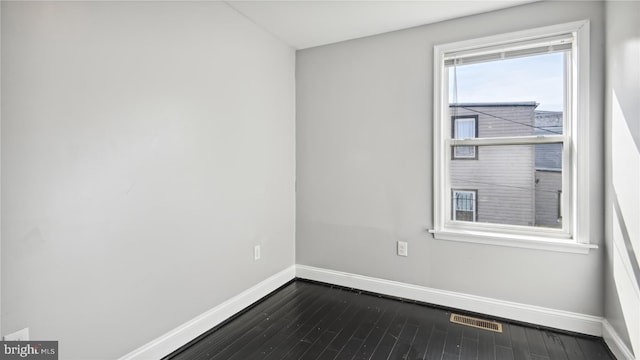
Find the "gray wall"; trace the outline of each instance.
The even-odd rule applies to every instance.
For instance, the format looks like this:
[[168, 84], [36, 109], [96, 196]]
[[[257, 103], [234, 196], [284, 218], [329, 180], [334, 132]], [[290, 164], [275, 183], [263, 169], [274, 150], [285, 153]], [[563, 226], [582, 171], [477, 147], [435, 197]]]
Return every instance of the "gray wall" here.
[[640, 265], [640, 151], [640, 103], [637, 98], [640, 93], [640, 28], [640, 2], [606, 1], [607, 28], [606, 51], [606, 131], [606, 169], [605, 236], [606, 242], [605, 317], [626, 344], [635, 354], [636, 358], [640, 358]]
[[[602, 284], [603, 260], [601, 248], [582, 255], [435, 240], [423, 230], [432, 227], [432, 185], [433, 45], [583, 19], [591, 19], [591, 90], [590, 94], [591, 134], [591, 208], [603, 208], [602, 147], [604, 6], [601, 2], [542, 2], [342, 43], [304, 50], [297, 53], [297, 178], [296, 263], [442, 289], [599, 316], [603, 314]], [[603, 214], [595, 214], [591, 220], [591, 242], [602, 245]], [[409, 257], [396, 257], [396, 240], [409, 241]], [[483, 259], [484, 266], [478, 268], [476, 259]]]
[[[294, 264], [295, 51], [269, 35], [221, 2], [2, 2], [2, 334], [29, 327], [32, 339], [59, 340], [61, 359], [113, 359], [119, 357]], [[253, 245], [262, 244], [262, 260], [253, 262]]]

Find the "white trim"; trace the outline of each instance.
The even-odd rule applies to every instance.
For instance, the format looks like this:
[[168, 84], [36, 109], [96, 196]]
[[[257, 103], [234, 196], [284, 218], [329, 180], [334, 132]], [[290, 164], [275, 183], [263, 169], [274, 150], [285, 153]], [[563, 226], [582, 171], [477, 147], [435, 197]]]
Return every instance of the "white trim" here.
[[[578, 23], [577, 34], [574, 44], [577, 52], [574, 58], [577, 62], [573, 67], [574, 75], [572, 80], [575, 84], [576, 94], [572, 94], [573, 98], [574, 113], [571, 117], [574, 121], [570, 124], [573, 128], [573, 140], [571, 145], [576, 154], [575, 161], [571, 164], [572, 168], [574, 190], [572, 196], [575, 196], [575, 201], [570, 202], [574, 205], [573, 213], [574, 238], [576, 242], [586, 244], [595, 242], [590, 237], [591, 213], [596, 210], [589, 204], [591, 197], [590, 173], [591, 145], [590, 132], [591, 123], [590, 116], [590, 46], [590, 22], [586, 20]], [[578, 123], [586, 124], [578, 127]]]
[[445, 176], [448, 171], [447, 167], [449, 162], [445, 158], [450, 152], [449, 147], [445, 147], [444, 140], [448, 138], [445, 132], [446, 128], [441, 120], [448, 115], [448, 103], [445, 107], [443, 95], [449, 93], [448, 84], [449, 82], [445, 72], [444, 60], [445, 49], [441, 49], [439, 45], [434, 47], [433, 72], [433, 80], [434, 84], [433, 95], [433, 106], [434, 110], [433, 119], [433, 198], [434, 196], [433, 206], [434, 226], [437, 231], [441, 230], [448, 213], [446, 212], [448, 207], [444, 198], [444, 190], [443, 186], [447, 184], [447, 180]]
[[[534, 40], [546, 35], [551, 36], [564, 34], [573, 32], [590, 22], [587, 20], [581, 20], [572, 22], [542, 27], [484, 37], [480, 39], [475, 39], [465, 40], [444, 44], [436, 46], [441, 49], [443, 53], [450, 53], [454, 51], [459, 51], [472, 50], [482, 48], [488, 48], [492, 46], [496, 46], [503, 47], [508, 44], [521, 43], [530, 40]], [[478, 40], [483, 40], [479, 45]]]
[[559, 329], [602, 337], [602, 317], [513, 302], [437, 289], [399, 282], [303, 265], [296, 265], [296, 276], [300, 278], [318, 281], [397, 297], [489, 315]]
[[580, 254], [588, 254], [591, 249], [596, 249], [599, 247], [594, 244], [586, 244], [578, 243], [568, 240], [555, 240], [551, 238], [537, 237], [524, 235], [520, 236], [515, 235], [503, 236], [493, 233], [484, 233], [476, 231], [472, 234], [468, 231], [430, 231], [436, 240], [445, 240], [472, 243], [501, 246], [531, 249], [553, 251]]
[[[486, 46], [483, 44], [475, 48], [471, 48], [459, 51], [449, 51], [445, 59], [453, 63], [458, 61], [462, 64], [474, 63], [473, 58], [483, 57], [487, 55], [498, 54], [500, 59], [510, 59], [509, 55], [520, 56], [522, 49], [526, 51], [525, 55], [545, 54], [550, 52], [567, 50], [573, 39], [569, 30], [558, 35], [541, 38], [537, 36], [530, 40], [523, 40], [517, 39], [510, 44], [503, 41], [497, 44]], [[530, 52], [533, 48], [537, 52]]]
[[[2, 137], [2, 116], [1, 118], [2, 110], [1, 112], [2, 104], [2, 97], [1, 90], [2, 86], [0, 86], [0, 140]], [[3, 315], [2, 307], [2, 303], [1, 299], [3, 298], [2, 293], [2, 286], [0, 286], [0, 329], [2, 329], [2, 313]], [[0, 244], [2, 244], [2, 238], [1, 234], [3, 233], [2, 228], [2, 223], [1, 219], [3, 218], [1, 212], [1, 205], [0, 207]], [[0, 280], [2, 277], [2, 267], [3, 269], [1, 258], [2, 260], [2, 246], [0, 246]], [[2, 46], [1, 41], [2, 37], [1, 34], [1, 30], [2, 26], [0, 26], [0, 69], [2, 68], [1, 63], [2, 55], [1, 57], [2, 50]], [[2, 189], [2, 167], [0, 161], [0, 189]], [[2, 17], [2, 7], [0, 4], [0, 20]], [[1, 192], [0, 190], [0, 204], [2, 203], [2, 199]], [[0, 73], [0, 85], [2, 82], [1, 70]], [[2, 158], [1, 153], [1, 145], [0, 148], [0, 159]]]
[[131, 352], [123, 356], [118, 360], [126, 360], [159, 359], [171, 353], [203, 333], [221, 323], [235, 314], [241, 311], [278, 288], [289, 281], [295, 278], [295, 266], [291, 266], [215, 307]]
[[500, 317], [553, 328], [597, 336], [603, 336], [606, 343], [619, 360], [633, 360], [634, 356], [605, 318], [525, 304], [431, 288], [388, 280], [303, 265], [294, 265], [270, 277], [245, 291], [131, 352], [123, 356], [118, 360], [148, 360], [162, 358], [251, 305], [260, 299], [296, 277], [412, 300]]
[[602, 324], [602, 328], [603, 338], [606, 344], [618, 360], [632, 360], [636, 359], [631, 351], [622, 340], [618, 334], [608, 321], [609, 320], [603, 319]]

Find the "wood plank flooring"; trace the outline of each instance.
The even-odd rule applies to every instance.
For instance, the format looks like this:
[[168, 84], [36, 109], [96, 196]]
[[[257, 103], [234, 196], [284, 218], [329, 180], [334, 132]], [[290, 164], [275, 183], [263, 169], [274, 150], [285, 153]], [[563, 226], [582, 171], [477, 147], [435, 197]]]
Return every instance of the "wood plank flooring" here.
[[503, 322], [503, 333], [497, 333], [456, 324], [449, 322], [450, 312], [446, 310], [301, 280], [295, 280], [225, 324], [213, 329], [164, 359], [170, 360], [239, 359], [322, 359], [392, 359], [463, 360], [472, 359], [513, 360], [528, 359], [533, 360], [614, 359], [600, 338], [576, 336]]

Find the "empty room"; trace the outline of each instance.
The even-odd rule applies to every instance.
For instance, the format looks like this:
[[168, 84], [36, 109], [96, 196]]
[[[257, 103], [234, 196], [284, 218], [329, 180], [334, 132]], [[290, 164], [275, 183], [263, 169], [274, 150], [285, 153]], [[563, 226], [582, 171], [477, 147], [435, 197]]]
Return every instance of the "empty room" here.
[[1, 1], [0, 6], [0, 168], [1, 192], [0, 358], [92, 360], [219, 359], [640, 359], [640, 1], [312, 1]]

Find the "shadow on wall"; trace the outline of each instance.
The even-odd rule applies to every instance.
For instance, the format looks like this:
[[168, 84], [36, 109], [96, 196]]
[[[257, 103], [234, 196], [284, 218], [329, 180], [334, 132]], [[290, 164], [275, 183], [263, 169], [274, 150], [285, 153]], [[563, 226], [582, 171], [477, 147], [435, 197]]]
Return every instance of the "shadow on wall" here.
[[[616, 141], [612, 141], [612, 197], [613, 231], [612, 235], [613, 261], [613, 275], [620, 302], [620, 306], [626, 320], [626, 325], [634, 354], [640, 354], [640, 224], [636, 219], [640, 211], [640, 193], [637, 184], [640, 184], [640, 147], [638, 142], [634, 141], [633, 135], [614, 90], [612, 96], [612, 128], [611, 137]], [[625, 194], [621, 199], [618, 194]]]

